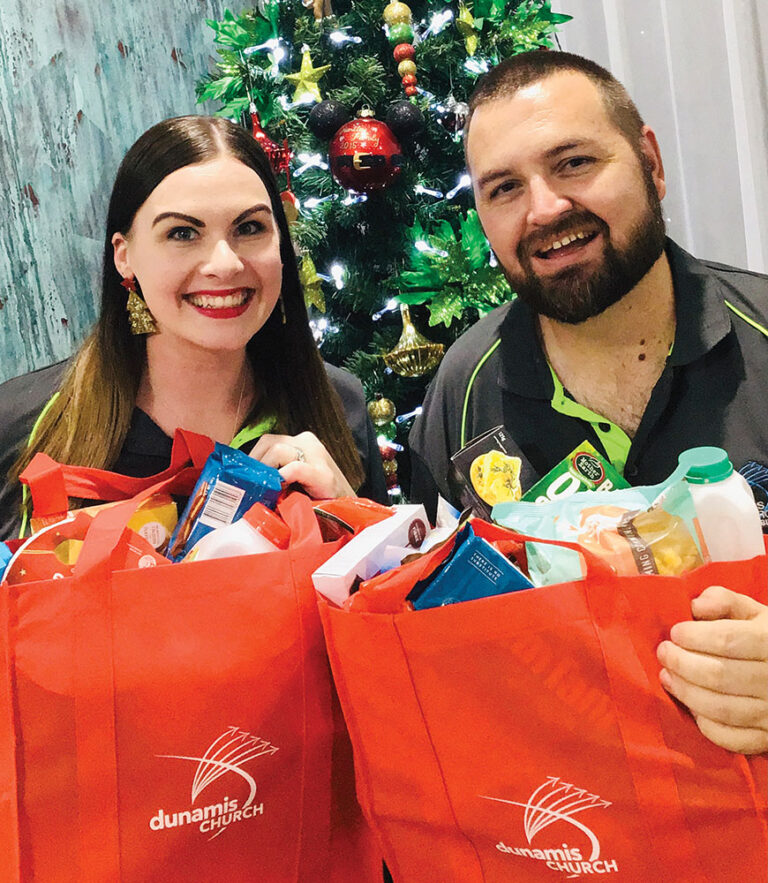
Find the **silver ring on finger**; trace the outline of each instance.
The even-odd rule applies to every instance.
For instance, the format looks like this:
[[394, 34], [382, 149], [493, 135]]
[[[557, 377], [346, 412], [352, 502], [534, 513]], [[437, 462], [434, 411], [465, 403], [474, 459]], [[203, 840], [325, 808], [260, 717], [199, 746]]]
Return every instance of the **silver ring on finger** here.
[[301, 462], [306, 462], [306, 457], [305, 453], [301, 447], [295, 447], [295, 460]]

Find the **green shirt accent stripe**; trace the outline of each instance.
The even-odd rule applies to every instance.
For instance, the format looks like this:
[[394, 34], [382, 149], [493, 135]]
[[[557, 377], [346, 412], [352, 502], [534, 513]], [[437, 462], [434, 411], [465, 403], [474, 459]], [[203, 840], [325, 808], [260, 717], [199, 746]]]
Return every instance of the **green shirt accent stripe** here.
[[[632, 442], [624, 430], [603, 416], [580, 404], [567, 396], [560, 380], [551, 365], [548, 363], [554, 386], [554, 390], [550, 406], [556, 411], [566, 416], [574, 417], [590, 423], [598, 436], [612, 465], [623, 475]], [[601, 428], [600, 424], [608, 425], [608, 429]]]
[[734, 313], [751, 326], [767, 337], [768, 337], [768, 329], [745, 314], [728, 301], [724, 300], [725, 305]]
[[471, 390], [477, 375], [484, 364], [500, 345], [501, 339], [499, 338], [486, 352], [477, 364], [468, 382], [463, 405], [461, 423], [460, 446], [463, 447], [466, 443], [466, 426], [468, 407]]
[[235, 436], [230, 443], [230, 447], [236, 448], [240, 448], [249, 441], [254, 441], [262, 435], [267, 433], [273, 430], [277, 423], [277, 419], [275, 415], [267, 415], [255, 423], [240, 430]]

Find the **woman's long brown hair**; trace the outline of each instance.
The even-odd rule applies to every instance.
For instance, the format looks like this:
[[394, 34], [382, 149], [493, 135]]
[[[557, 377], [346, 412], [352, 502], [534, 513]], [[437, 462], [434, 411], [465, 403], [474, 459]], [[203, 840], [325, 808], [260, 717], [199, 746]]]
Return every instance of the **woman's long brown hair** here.
[[146, 131], [127, 153], [118, 170], [108, 210], [102, 274], [102, 302], [98, 321], [65, 373], [56, 397], [41, 419], [35, 433], [9, 472], [9, 480], [14, 482], [39, 450], [64, 463], [109, 469], [116, 463], [127, 435], [146, 358], [145, 338], [132, 336], [125, 307], [127, 296], [114, 263], [112, 237], [117, 231], [127, 235], [139, 208], [167, 175], [187, 165], [208, 161], [225, 151], [255, 171], [266, 186], [280, 235], [280, 250], [283, 268], [281, 295], [285, 313], [285, 324], [277, 308], [247, 345], [247, 353], [264, 394], [248, 420], [264, 407], [277, 416], [279, 431], [289, 434], [310, 430], [324, 443], [354, 489], [360, 486], [364, 477], [360, 457], [349, 429], [340, 400], [329, 381], [310, 329], [288, 226], [272, 169], [266, 156], [247, 130], [219, 117], [184, 116], [163, 121]]

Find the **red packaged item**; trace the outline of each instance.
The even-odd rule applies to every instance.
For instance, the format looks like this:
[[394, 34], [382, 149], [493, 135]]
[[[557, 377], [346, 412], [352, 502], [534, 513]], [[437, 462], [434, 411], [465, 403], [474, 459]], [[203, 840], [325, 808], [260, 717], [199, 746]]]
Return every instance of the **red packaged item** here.
[[[94, 510], [83, 510], [73, 513], [66, 519], [44, 528], [26, 540], [13, 556], [4, 574], [3, 581], [12, 585], [42, 580], [59, 579], [72, 575], [87, 533], [95, 514]], [[128, 569], [150, 567], [171, 563], [155, 551], [151, 544], [141, 535], [132, 530], [127, 532], [125, 541], [121, 547], [121, 556], [114, 561], [117, 569]]]

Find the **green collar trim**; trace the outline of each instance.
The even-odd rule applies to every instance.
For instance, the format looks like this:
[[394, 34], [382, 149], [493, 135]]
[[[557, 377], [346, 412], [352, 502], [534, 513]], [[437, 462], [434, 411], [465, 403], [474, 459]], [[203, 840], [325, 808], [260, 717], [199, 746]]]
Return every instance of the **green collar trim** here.
[[248, 442], [257, 440], [261, 436], [273, 430], [277, 423], [277, 419], [275, 415], [267, 415], [259, 420], [255, 423], [245, 427], [237, 433], [230, 443], [230, 447], [235, 448], [240, 448]]
[[725, 305], [736, 315], [744, 321], [767, 337], [768, 337], [768, 329], [751, 318], [737, 308], [727, 300], [724, 300]]
[[489, 348], [480, 359], [472, 373], [469, 379], [464, 398], [461, 420], [460, 447], [464, 447], [467, 442], [466, 435], [468, 408], [471, 391], [477, 375], [485, 363], [495, 351], [501, 343], [500, 336]]
[[566, 416], [573, 417], [591, 424], [597, 435], [611, 463], [622, 476], [628, 458], [631, 445], [631, 438], [621, 428], [603, 416], [580, 404], [566, 395], [563, 385], [551, 365], [547, 362], [553, 381], [554, 389], [551, 401], [551, 406], [553, 410]]

